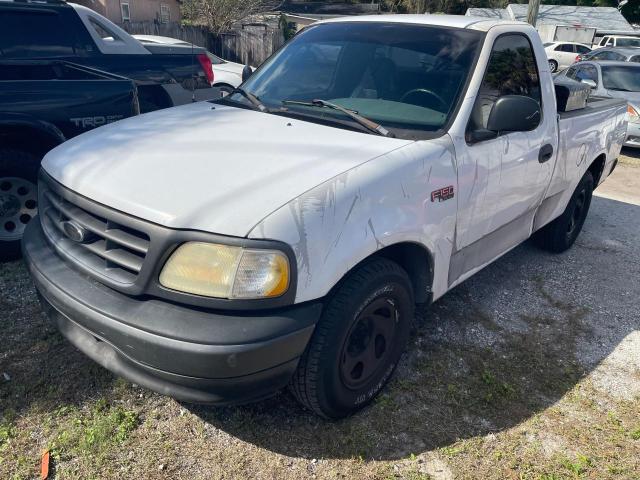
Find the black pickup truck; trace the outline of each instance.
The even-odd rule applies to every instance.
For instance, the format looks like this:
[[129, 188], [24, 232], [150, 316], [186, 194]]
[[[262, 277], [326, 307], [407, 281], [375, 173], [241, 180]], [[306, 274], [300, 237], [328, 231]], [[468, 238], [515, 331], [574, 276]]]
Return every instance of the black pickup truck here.
[[15, 258], [19, 253], [19, 243], [26, 225], [37, 212], [36, 178], [41, 159], [49, 150], [70, 138], [99, 126], [139, 114], [136, 84], [128, 78], [67, 62], [56, 60], [52, 61], [34, 60], [30, 61], [0, 61], [0, 260]]
[[17, 59], [58, 59], [84, 65], [133, 79], [137, 84], [141, 113], [187, 103], [193, 100], [207, 100], [219, 97], [219, 89], [211, 87], [214, 77], [211, 62], [205, 50], [199, 47], [188, 47], [156, 48], [144, 45], [116, 25], [89, 8], [59, 0], [10, 0], [0, 2], [0, 60]]

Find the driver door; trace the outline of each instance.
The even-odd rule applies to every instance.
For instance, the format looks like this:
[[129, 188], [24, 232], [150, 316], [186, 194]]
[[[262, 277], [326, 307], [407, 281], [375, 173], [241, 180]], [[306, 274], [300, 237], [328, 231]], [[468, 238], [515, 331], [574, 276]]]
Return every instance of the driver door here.
[[[530, 236], [533, 217], [549, 182], [552, 170], [551, 154], [557, 146], [555, 139], [555, 116], [543, 114], [541, 86], [534, 51], [527, 37], [522, 34], [505, 34], [496, 39], [468, 124], [464, 156], [467, 163], [475, 166], [475, 184], [471, 186], [460, 185], [460, 190], [469, 190], [471, 194], [459, 196], [456, 243], [449, 278], [451, 283], [466, 273], [487, 263]], [[529, 131], [491, 132], [487, 130], [489, 115], [498, 98], [508, 95], [529, 96], [540, 105], [538, 126]]]

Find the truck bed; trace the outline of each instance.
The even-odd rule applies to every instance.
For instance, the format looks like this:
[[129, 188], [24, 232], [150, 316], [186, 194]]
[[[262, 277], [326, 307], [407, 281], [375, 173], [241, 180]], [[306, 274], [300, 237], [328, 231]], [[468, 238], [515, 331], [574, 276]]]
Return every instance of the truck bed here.
[[40, 124], [53, 125], [66, 140], [98, 126], [139, 114], [136, 84], [128, 78], [70, 62], [58, 60], [10, 60], [0, 62], [0, 117], [7, 119], [19, 117]]
[[626, 101], [619, 99], [615, 99], [599, 97], [590, 97], [585, 108], [566, 112], [558, 112], [561, 120], [569, 119], [587, 115], [591, 115], [600, 111], [611, 109], [617, 106], [623, 105], [626, 106]]
[[55, 60], [51, 61], [43, 60], [13, 60], [13, 61], [0, 61], [0, 82], [7, 82], [61, 80], [75, 81], [76, 80], [94, 80], [98, 81], [111, 80], [117, 80], [125, 82], [130, 85], [131, 81], [124, 77], [70, 62]]
[[627, 104], [625, 100], [594, 97], [589, 99], [585, 108], [568, 112], [559, 113], [558, 127], [559, 143], [556, 163], [551, 181], [543, 204], [540, 208], [536, 222], [539, 227], [555, 218], [564, 210], [575, 187], [593, 159], [600, 162], [600, 176], [594, 176], [595, 187], [604, 180], [611, 169], [611, 163], [619, 156], [621, 147], [626, 136], [627, 124], [626, 118]]

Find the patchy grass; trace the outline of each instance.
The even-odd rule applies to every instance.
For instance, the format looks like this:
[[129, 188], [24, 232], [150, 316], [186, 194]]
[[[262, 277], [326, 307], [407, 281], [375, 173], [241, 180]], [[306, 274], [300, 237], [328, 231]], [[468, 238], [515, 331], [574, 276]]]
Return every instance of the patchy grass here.
[[640, 167], [640, 149], [624, 148], [619, 158], [619, 163], [635, 167]]
[[[633, 478], [640, 469], [640, 401], [620, 402], [594, 390], [574, 354], [577, 339], [592, 332], [583, 321], [589, 310], [551, 295], [542, 278], [534, 277], [532, 287], [545, 307], [540, 314], [521, 314], [521, 332], [510, 332], [475, 303], [456, 317], [457, 305], [442, 304], [422, 313], [425, 322], [413, 339], [412, 353], [388, 388], [366, 412], [341, 422], [327, 423], [301, 410], [287, 394], [247, 407], [214, 409], [187, 406], [145, 391], [116, 379], [75, 352], [47, 324], [28, 294], [21, 308], [29, 316], [20, 328], [9, 327], [12, 345], [7, 355], [14, 360], [11, 381], [0, 384], [0, 394], [5, 408], [0, 426], [0, 478], [34, 478], [41, 450], [51, 448], [56, 478], [356, 478], [421, 480], [451, 478], [526, 478], [534, 479], [609, 478]], [[482, 318], [478, 327], [501, 338], [499, 344], [460, 345], [445, 339], [436, 340], [428, 333], [434, 329], [433, 318], [446, 316], [455, 330], [471, 334], [471, 319]], [[38, 377], [32, 375], [38, 363], [42, 365]], [[13, 273], [26, 282], [23, 271], [18, 270]], [[3, 308], [15, 314], [17, 304]], [[563, 328], [553, 328], [560, 318]]]

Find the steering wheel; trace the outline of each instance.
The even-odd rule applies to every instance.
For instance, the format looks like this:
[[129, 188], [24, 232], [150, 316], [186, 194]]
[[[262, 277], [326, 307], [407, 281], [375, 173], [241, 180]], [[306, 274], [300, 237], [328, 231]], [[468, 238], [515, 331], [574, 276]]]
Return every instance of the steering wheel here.
[[429, 103], [434, 103], [429, 101], [416, 103], [417, 102], [406, 102], [407, 98], [412, 96], [421, 95], [427, 96], [435, 99], [441, 108], [442, 109], [435, 109], [441, 112], [446, 112], [448, 109], [448, 104], [437, 94], [431, 90], [424, 88], [416, 88], [407, 92], [400, 97], [400, 102], [413, 104], [420, 106], [426, 106], [430, 109]]

